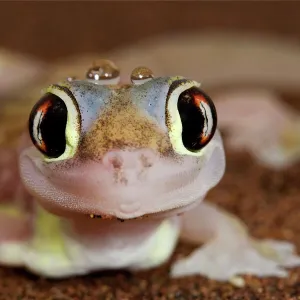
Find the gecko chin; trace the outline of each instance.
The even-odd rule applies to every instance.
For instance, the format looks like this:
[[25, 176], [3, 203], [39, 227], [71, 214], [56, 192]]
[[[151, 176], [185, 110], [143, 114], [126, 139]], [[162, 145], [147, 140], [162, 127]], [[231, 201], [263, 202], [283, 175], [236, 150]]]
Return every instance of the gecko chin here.
[[[101, 216], [103, 218], [133, 219], [143, 217], [160, 217], [166, 213], [177, 214], [199, 201], [216, 182], [205, 182], [206, 164], [206, 158], [187, 156], [179, 160], [150, 155], [151, 160], [141, 156], [139, 150], [127, 152], [126, 151], [110, 154], [107, 160], [97, 161], [84, 161], [77, 159], [71, 159], [67, 161], [45, 163], [34, 149], [27, 149], [20, 155], [20, 171], [25, 186], [29, 192], [35, 196], [42, 206], [54, 213], [62, 216], [83, 215]], [[114, 159], [122, 157], [121, 162], [127, 162], [122, 165], [119, 160]]]

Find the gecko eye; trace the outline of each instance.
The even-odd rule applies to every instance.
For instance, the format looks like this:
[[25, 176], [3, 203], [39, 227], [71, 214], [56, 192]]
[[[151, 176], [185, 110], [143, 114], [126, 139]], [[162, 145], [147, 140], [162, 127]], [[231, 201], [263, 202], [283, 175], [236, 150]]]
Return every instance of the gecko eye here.
[[29, 131], [31, 139], [36, 148], [44, 155], [46, 161], [54, 161], [72, 158], [76, 152], [81, 130], [81, 119], [78, 105], [73, 95], [67, 88], [57, 85], [53, 85], [48, 88], [43, 96], [33, 107], [29, 117]]
[[193, 81], [177, 80], [171, 85], [169, 93], [169, 98], [167, 102], [167, 108], [166, 113], [170, 139], [175, 151], [180, 154], [197, 155], [201, 155], [201, 151], [211, 140], [216, 130], [217, 122], [217, 114], [214, 104], [210, 98], [199, 88], [199, 84]]

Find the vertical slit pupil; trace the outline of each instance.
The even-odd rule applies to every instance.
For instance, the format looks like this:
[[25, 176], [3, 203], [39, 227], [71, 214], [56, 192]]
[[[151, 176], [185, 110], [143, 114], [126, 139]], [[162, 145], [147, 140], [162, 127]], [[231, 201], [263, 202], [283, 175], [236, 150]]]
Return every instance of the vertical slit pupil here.
[[[177, 104], [178, 111], [181, 119], [182, 127], [182, 141], [185, 148], [192, 152], [196, 152], [202, 149], [210, 141], [213, 136], [216, 129], [217, 117], [215, 107], [211, 99], [202, 91], [198, 87], [193, 87], [180, 94]], [[201, 140], [202, 134], [204, 130], [205, 119], [206, 117], [202, 112], [199, 106], [196, 105], [194, 98], [197, 94], [198, 95], [204, 98], [208, 104], [213, 118], [213, 127], [211, 131], [210, 137], [204, 141], [204, 144]]]
[[65, 103], [62, 99], [55, 95], [50, 93], [47, 93], [36, 103], [31, 112], [29, 120], [29, 125], [30, 135], [32, 140], [35, 145], [42, 153], [51, 158], [56, 158], [60, 156], [65, 152], [66, 146], [66, 139], [65, 132], [67, 121], [67, 108]]

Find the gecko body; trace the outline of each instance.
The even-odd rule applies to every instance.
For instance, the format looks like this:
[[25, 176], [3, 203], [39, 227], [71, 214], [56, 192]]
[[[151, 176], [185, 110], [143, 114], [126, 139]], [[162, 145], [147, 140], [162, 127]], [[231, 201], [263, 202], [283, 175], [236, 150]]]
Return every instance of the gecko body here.
[[172, 277], [200, 274], [219, 280], [229, 280], [237, 275], [249, 273], [260, 276], [285, 276], [287, 272], [284, 267], [298, 266], [300, 261], [291, 244], [281, 241], [257, 240], [248, 235], [245, 225], [234, 216], [211, 204], [205, 199], [207, 192], [221, 181], [225, 168], [225, 158], [222, 139], [217, 127], [217, 113], [213, 101], [200, 87], [200, 83], [180, 76], [154, 77], [149, 68], [138, 68], [132, 71], [132, 84], [119, 84], [119, 71], [110, 61], [103, 61], [100, 65], [89, 70], [85, 79], [72, 79], [51, 85], [44, 90], [43, 94], [33, 107], [29, 116], [28, 129], [20, 146], [18, 164], [23, 191], [32, 204], [13, 210], [6, 203], [0, 211], [7, 224], [15, 224], [0, 230], [0, 263], [23, 266], [40, 275], [57, 278], [85, 274], [97, 270], [124, 268], [134, 270], [153, 268], [167, 261], [173, 252], [179, 239], [205, 244], [187, 257], [179, 259], [172, 266], [170, 272]]

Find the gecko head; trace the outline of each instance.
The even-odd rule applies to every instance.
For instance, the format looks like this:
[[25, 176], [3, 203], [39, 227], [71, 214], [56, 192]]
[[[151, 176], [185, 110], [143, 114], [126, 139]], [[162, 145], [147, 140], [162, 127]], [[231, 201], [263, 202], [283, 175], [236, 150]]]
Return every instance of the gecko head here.
[[59, 215], [69, 215], [84, 214], [109, 218], [131, 219], [151, 215], [155, 216], [167, 213], [178, 213], [202, 199], [209, 189], [216, 185], [223, 175], [225, 166], [224, 152], [220, 135], [216, 129], [217, 117], [213, 102], [199, 87], [199, 83], [180, 77], [153, 78], [151, 71], [146, 68], [138, 68], [132, 72], [132, 84], [120, 85], [113, 76], [106, 79], [95, 75], [84, 80], [74, 80], [49, 86], [32, 110], [29, 119], [29, 132], [33, 145], [23, 151], [20, 157], [21, 176], [25, 186], [45, 208]]

